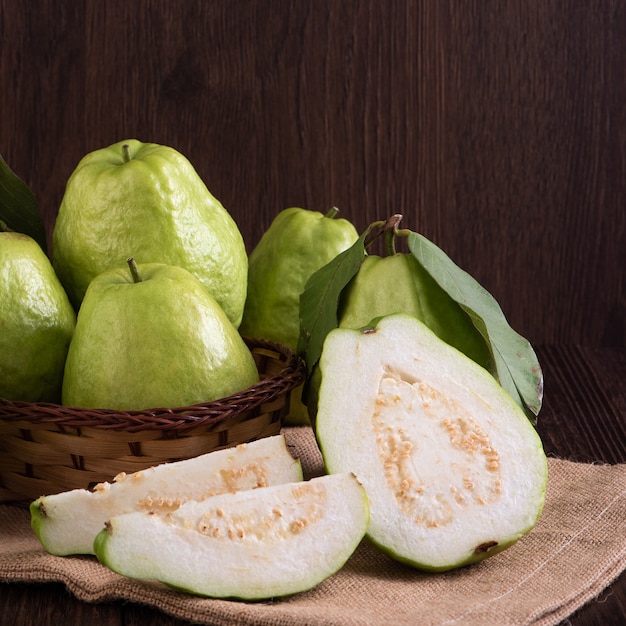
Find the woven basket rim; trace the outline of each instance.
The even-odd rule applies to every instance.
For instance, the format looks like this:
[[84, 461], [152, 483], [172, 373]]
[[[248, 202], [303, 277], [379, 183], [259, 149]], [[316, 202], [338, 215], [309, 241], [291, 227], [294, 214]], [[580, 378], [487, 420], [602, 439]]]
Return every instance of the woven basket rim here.
[[223, 422], [273, 400], [304, 382], [305, 368], [303, 360], [289, 348], [279, 343], [250, 337], [243, 337], [250, 350], [265, 349], [276, 353], [285, 364], [278, 373], [263, 378], [252, 386], [223, 398], [209, 402], [177, 407], [157, 407], [138, 410], [88, 409], [45, 402], [29, 402], [0, 398], [0, 419], [38, 424], [54, 424], [61, 429], [91, 428], [130, 432], [142, 430], [176, 431], [190, 429], [209, 424], [213, 425]]

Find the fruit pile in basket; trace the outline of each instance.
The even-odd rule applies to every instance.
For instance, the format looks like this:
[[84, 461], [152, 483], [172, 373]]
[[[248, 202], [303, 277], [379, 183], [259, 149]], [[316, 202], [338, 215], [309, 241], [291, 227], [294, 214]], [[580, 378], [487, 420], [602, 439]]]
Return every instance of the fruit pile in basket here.
[[[172, 148], [128, 140], [85, 156], [68, 181], [52, 234], [52, 268], [46, 266], [43, 253], [34, 242], [17, 233], [3, 232], [2, 272], [12, 276], [2, 281], [3, 302], [10, 303], [7, 332], [3, 333], [1, 397], [18, 400], [59, 402], [64, 405], [91, 408], [130, 409], [189, 405], [228, 396], [255, 383], [259, 379], [251, 354], [237, 330], [241, 320], [247, 288], [247, 258], [244, 241], [234, 220], [208, 190], [187, 159]], [[77, 311], [75, 327], [71, 316]]]
[[[69, 179], [52, 234], [51, 262], [42, 243], [11, 229], [8, 204], [0, 205], [0, 217], [6, 221], [0, 240], [0, 398], [122, 410], [182, 406], [223, 398], [254, 385], [260, 376], [244, 336], [272, 342], [299, 355], [306, 368], [303, 384], [294, 385], [287, 424], [312, 426], [328, 475], [303, 483], [302, 477], [278, 470], [283, 442], [261, 462], [241, 468], [240, 477], [252, 467], [277, 470], [276, 482], [200, 489], [197, 466], [166, 464], [157, 469], [162, 482], [152, 483], [137, 473], [97, 487], [38, 498], [31, 507], [33, 526], [45, 547], [56, 554], [89, 553], [129, 577], [152, 578], [205, 595], [263, 598], [306, 590], [341, 567], [364, 535], [392, 557], [429, 571], [444, 571], [498, 554], [534, 527], [543, 507], [547, 477], [545, 455], [533, 424], [542, 406], [542, 372], [530, 343], [511, 328], [494, 298], [428, 239], [400, 226], [401, 214], [371, 224], [361, 233], [346, 219], [300, 208], [287, 208], [277, 215], [248, 257], [238, 225], [206, 187], [187, 159], [172, 148], [127, 140], [85, 156]], [[178, 541], [187, 548], [190, 565], [182, 575], [158, 547]], [[214, 475], [230, 475], [233, 456], [205, 459]], [[73, 548], [77, 521], [95, 517], [96, 521], [80, 548]], [[375, 241], [385, 242], [383, 256], [370, 253]], [[206, 567], [208, 560], [220, 564], [218, 572]], [[232, 560], [232, 573], [221, 569]], [[397, 251], [399, 241], [409, 250]]]

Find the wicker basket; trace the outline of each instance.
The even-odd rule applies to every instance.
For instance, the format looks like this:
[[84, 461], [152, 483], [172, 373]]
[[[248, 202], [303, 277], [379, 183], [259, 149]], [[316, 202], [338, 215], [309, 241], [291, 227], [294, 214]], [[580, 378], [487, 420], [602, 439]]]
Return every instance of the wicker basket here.
[[194, 457], [215, 450], [277, 434], [288, 411], [290, 392], [304, 380], [304, 366], [302, 360], [285, 347], [274, 343], [245, 338], [254, 357], [260, 374], [260, 382], [241, 392], [213, 402], [186, 407], [137, 411], [126, 411], [78, 409], [54, 404], [19, 402], [0, 399], [0, 502], [28, 502], [40, 496], [76, 488], [88, 488], [99, 482], [109, 481], [120, 472], [129, 473], [161, 463]]

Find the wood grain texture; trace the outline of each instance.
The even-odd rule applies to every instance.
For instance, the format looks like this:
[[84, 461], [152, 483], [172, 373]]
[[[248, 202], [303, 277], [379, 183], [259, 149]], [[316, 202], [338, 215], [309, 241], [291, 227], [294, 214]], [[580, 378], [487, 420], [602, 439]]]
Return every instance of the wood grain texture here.
[[208, 186], [237, 220], [250, 249], [279, 210], [294, 205], [324, 211], [333, 204], [362, 231], [371, 221], [401, 212], [404, 225], [429, 237], [496, 296], [512, 326], [536, 344], [625, 345], [626, 318], [624, 275], [626, 255], [626, 3], [620, 0], [568, 1], [471, 0], [467, 2], [343, 0], [224, 0], [71, 2], [0, 0], [1, 154], [35, 192], [50, 230], [68, 177], [83, 154], [130, 136], [175, 146], [191, 160]]
[[576, 346], [554, 346], [538, 351], [545, 374], [545, 402], [539, 417], [538, 428], [547, 454], [553, 454], [576, 462], [591, 463], [601, 460], [608, 463], [626, 463], [626, 393], [624, 381], [626, 377], [626, 351], [622, 349], [586, 349]]
[[[581, 461], [625, 462], [624, 351], [626, 344], [626, 3], [622, 0], [469, 0], [462, 2], [431, 0], [184, 0], [98, 1], [0, 0], [0, 154], [34, 190], [50, 233], [68, 176], [84, 154], [130, 136], [173, 146], [188, 156], [208, 186], [237, 220], [250, 250], [279, 210], [293, 205], [324, 211], [333, 204], [362, 231], [370, 222], [400, 212], [405, 226], [431, 238], [496, 296], [512, 326], [537, 345], [546, 376], [546, 402], [538, 425], [548, 452]], [[74, 600], [61, 585], [1, 585], [0, 624], [84, 624], [176, 626], [182, 623], [148, 608], [118, 603], [90, 605]], [[625, 576], [567, 623], [590, 626], [622, 624], [626, 609]]]

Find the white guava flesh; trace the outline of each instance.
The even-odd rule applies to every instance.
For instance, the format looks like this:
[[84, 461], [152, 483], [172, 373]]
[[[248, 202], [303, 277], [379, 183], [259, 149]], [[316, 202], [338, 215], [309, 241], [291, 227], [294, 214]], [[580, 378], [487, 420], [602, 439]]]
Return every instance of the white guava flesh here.
[[547, 463], [540, 438], [524, 413], [488, 372], [437, 337], [421, 322], [403, 314], [383, 317], [373, 329], [364, 330], [335, 329], [326, 337], [319, 365], [321, 377], [315, 423], [316, 434], [328, 473], [353, 471], [367, 490], [372, 513], [367, 536], [392, 557], [428, 571], [443, 571], [484, 559], [506, 548], [533, 528], [543, 509], [547, 479]]
[[288, 595], [310, 589], [339, 570], [355, 550], [365, 533], [368, 522], [368, 505], [366, 493], [353, 474], [336, 474], [299, 482], [217, 496], [201, 502], [188, 502], [175, 511], [164, 515], [133, 513], [111, 518], [95, 540], [95, 552], [101, 562], [117, 573], [134, 578], [156, 580], [193, 594], [212, 597], [230, 597], [255, 600]]
[[38, 498], [30, 506], [32, 528], [46, 550], [54, 555], [93, 554], [94, 538], [111, 516], [134, 511], [172, 511], [188, 500], [199, 500], [219, 494], [303, 480], [301, 462], [292, 456], [288, 449], [283, 435], [275, 435], [230, 448], [218, 450], [190, 459], [158, 465], [126, 475], [121, 473], [110, 483], [101, 483], [92, 490], [78, 489]]

